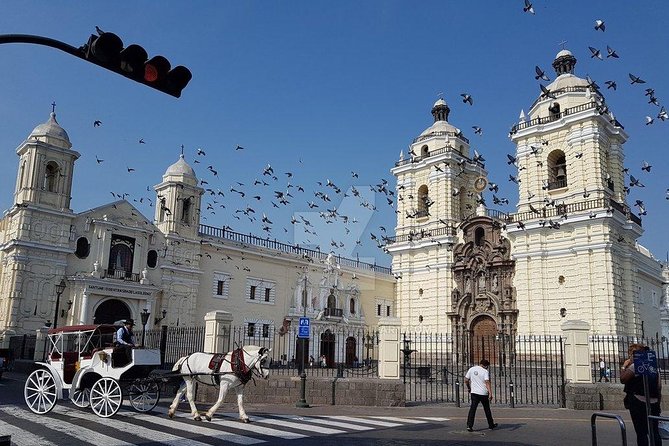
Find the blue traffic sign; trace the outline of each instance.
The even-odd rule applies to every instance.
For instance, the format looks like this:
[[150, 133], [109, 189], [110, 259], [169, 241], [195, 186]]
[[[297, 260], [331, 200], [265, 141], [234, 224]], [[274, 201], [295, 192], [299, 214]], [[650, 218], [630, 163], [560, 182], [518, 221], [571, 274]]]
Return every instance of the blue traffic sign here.
[[657, 359], [656, 352], [651, 350], [643, 350], [634, 352], [633, 356], [634, 366], [634, 370], [636, 375], [647, 376], [653, 376], [657, 375], [658, 371], [657, 366]]
[[307, 317], [300, 317], [299, 320], [298, 334], [298, 338], [309, 338], [310, 336], [310, 319]]

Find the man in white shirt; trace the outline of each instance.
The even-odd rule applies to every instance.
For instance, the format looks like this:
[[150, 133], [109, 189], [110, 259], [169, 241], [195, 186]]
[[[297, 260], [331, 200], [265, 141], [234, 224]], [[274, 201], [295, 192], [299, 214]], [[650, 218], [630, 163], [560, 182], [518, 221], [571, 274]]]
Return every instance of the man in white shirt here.
[[488, 369], [490, 364], [488, 360], [482, 358], [480, 365], [471, 367], [467, 372], [465, 376], [465, 383], [470, 391], [471, 403], [467, 421], [467, 431], [472, 432], [476, 412], [479, 402], [483, 405], [489, 428], [490, 430], [495, 428], [499, 425], [494, 422], [490, 408], [490, 402], [493, 398]]

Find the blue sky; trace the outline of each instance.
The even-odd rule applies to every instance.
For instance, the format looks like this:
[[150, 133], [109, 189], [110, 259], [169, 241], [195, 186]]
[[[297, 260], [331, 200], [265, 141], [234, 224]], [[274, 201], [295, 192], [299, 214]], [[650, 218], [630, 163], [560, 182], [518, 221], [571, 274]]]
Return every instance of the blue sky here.
[[[45, 122], [55, 100], [58, 119], [82, 156], [76, 164], [72, 206], [76, 213], [114, 200], [110, 192], [131, 194], [129, 200], [151, 219], [154, 211], [142, 197], [156, 199], [152, 188], [185, 146], [186, 158], [211, 188], [226, 193], [213, 204], [215, 215], [203, 205], [203, 223], [290, 242], [317, 245], [329, 252], [332, 241], [345, 244], [336, 252], [388, 265], [390, 261], [370, 239], [370, 233], [381, 236], [380, 225], [392, 233], [396, 215], [383, 194], [365, 193], [365, 199], [377, 207], [373, 212], [341, 197], [352, 186], [361, 191], [384, 180], [395, 184], [389, 171], [403, 149], [433, 121], [429, 111], [440, 92], [451, 107], [450, 119], [485, 157], [490, 180], [501, 185], [500, 195], [512, 201], [505, 211], [513, 211], [518, 200], [515, 185], [505, 180], [512, 171], [505, 157], [516, 149], [506, 135], [522, 109], [527, 110], [539, 93], [533, 66], [540, 65], [554, 78], [550, 65], [563, 40], [578, 59], [575, 75], [589, 75], [603, 87], [608, 104], [631, 137], [625, 146], [626, 165], [647, 187], [633, 192], [628, 203], [643, 199], [649, 214], [643, 217], [645, 233], [640, 241], [662, 260], [669, 250], [664, 224], [668, 214], [666, 167], [669, 121], [645, 125], [645, 115], [656, 116], [660, 108], [647, 103], [643, 88], [653, 87], [660, 102], [669, 104], [665, 31], [669, 13], [668, 2], [534, 1], [535, 16], [522, 12], [523, 1], [401, 1], [183, 2], [3, 1], [0, 33], [36, 34], [81, 46], [96, 27], [118, 34], [126, 44], [138, 43], [152, 55], [160, 54], [191, 69], [194, 77], [178, 100], [51, 48], [20, 44], [0, 45], [0, 146], [4, 161], [0, 165], [0, 209], [11, 207], [17, 168], [15, 149], [38, 123]], [[359, 221], [346, 226], [321, 224], [316, 235], [293, 232], [290, 215], [302, 215], [314, 223], [321, 220], [314, 212], [337, 206]], [[289, 206], [272, 207], [273, 191], [287, 191], [287, 181], [306, 190], [294, 193]], [[605, 51], [607, 44], [618, 51], [621, 59], [600, 61], [590, 58], [589, 45]], [[269, 162], [279, 178], [268, 186], [252, 186]], [[271, 233], [263, 232], [260, 220], [263, 210], [272, 222]], [[630, 85], [627, 74], [631, 72], [647, 81], [645, 86]], [[256, 222], [235, 211], [249, 206], [256, 210]], [[463, 104], [459, 96], [465, 91], [474, 97], [474, 106]], [[594, 31], [595, 19], [605, 20], [606, 32]], [[328, 204], [313, 195], [319, 189], [333, 199]], [[605, 80], [617, 80], [618, 91], [605, 90]], [[643, 159], [654, 165], [650, 174], [640, 172]], [[324, 185], [328, 179], [342, 189], [342, 195]], [[231, 186], [246, 191], [245, 199], [230, 190]], [[483, 135], [473, 135], [472, 125], [483, 127]], [[216, 178], [205, 168], [210, 164], [219, 172]], [[207, 156], [195, 155], [199, 147]], [[320, 208], [308, 208], [313, 200]]]

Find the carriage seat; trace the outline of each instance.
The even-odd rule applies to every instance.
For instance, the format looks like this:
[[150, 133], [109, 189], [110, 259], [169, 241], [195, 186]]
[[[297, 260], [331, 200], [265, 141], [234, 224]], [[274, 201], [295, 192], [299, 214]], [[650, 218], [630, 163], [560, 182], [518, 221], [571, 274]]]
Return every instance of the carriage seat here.
[[61, 354], [57, 352], [52, 352], [50, 356], [51, 361], [60, 361], [61, 359]]
[[130, 363], [127, 356], [125, 348], [121, 346], [117, 346], [113, 348], [112, 355], [112, 368], [124, 367]]
[[68, 384], [72, 383], [72, 381], [77, 370], [77, 362], [79, 358], [78, 352], [63, 352], [63, 378], [64, 382]]

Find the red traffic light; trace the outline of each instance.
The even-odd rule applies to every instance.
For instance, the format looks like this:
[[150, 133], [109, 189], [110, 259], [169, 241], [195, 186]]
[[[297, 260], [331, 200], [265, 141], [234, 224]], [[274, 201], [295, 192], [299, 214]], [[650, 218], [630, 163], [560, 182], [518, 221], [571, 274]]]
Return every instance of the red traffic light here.
[[155, 56], [145, 64], [144, 81], [152, 83], [163, 80], [169, 71], [171, 66], [168, 60], [162, 56]]

